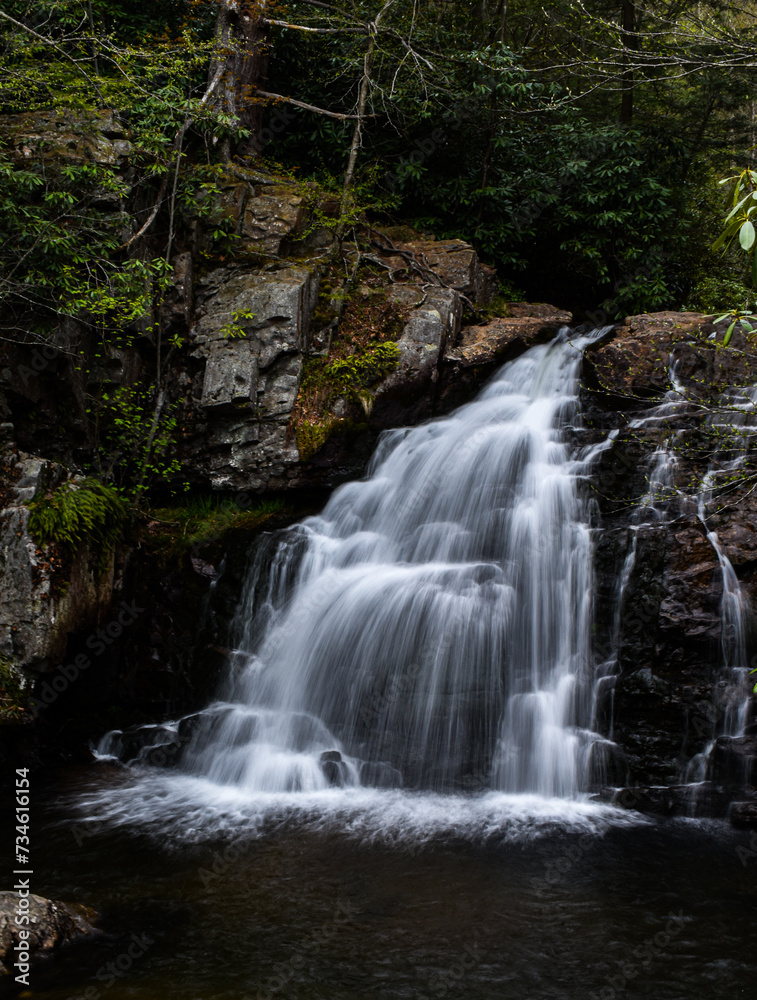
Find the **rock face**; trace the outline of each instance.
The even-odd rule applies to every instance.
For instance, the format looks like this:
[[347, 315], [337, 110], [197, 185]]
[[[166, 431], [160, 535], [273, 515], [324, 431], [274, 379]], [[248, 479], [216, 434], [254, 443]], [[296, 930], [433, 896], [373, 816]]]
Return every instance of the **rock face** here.
[[65, 478], [65, 470], [55, 464], [17, 451], [10, 437], [13, 426], [3, 425], [4, 440], [0, 451], [8, 480], [0, 516], [0, 656], [13, 667], [42, 671], [59, 662], [64, 655], [69, 634], [89, 624], [95, 623], [109, 605], [113, 581], [113, 561], [103, 569], [95, 568], [96, 555], [85, 549], [80, 550], [66, 571], [66, 586], [61, 586], [59, 570], [62, 566], [54, 551], [37, 545], [28, 530], [30, 512], [27, 505], [35, 496], [53, 488]]
[[[374, 278], [352, 296], [378, 297], [404, 318], [395, 341], [399, 353], [396, 369], [365, 392], [360, 405], [344, 397], [331, 401], [321, 420], [338, 428], [312, 458], [299, 455], [294, 413], [305, 359], [328, 354], [316, 314], [322, 273], [318, 266], [227, 267], [212, 272], [195, 284], [193, 304], [172, 303], [174, 313], [192, 317], [187, 336], [190, 360], [177, 380], [186, 432], [180, 451], [188, 473], [199, 483], [230, 491], [261, 492], [336, 485], [350, 476], [360, 475], [380, 430], [417, 421], [444, 412], [475, 391], [502, 361], [519, 353], [540, 336], [552, 334], [572, 317], [549, 306], [512, 305], [512, 318], [463, 328], [464, 305], [485, 305], [496, 288], [492, 271], [480, 263], [474, 249], [461, 241], [410, 241], [381, 246], [377, 253], [392, 279]], [[290, 231], [277, 234], [293, 242], [301, 227], [300, 215], [289, 213]], [[249, 206], [260, 199], [246, 194]], [[248, 237], [243, 226], [239, 237]]]
[[199, 285], [197, 319], [190, 333], [191, 357], [204, 360], [195, 433], [194, 464], [205, 472], [213, 488], [259, 490], [272, 481], [285, 483], [285, 467], [298, 461], [297, 450], [288, 443], [287, 427], [297, 395], [303, 358], [307, 350], [310, 326], [318, 289], [319, 276], [303, 268], [289, 268], [269, 274], [214, 272]]
[[[195, 488], [249, 493], [327, 487], [361, 473], [379, 432], [388, 427], [411, 423], [445, 411], [473, 393], [496, 365], [569, 318], [545, 307], [512, 306], [506, 322], [482, 323], [463, 329], [464, 315], [486, 306], [499, 290], [494, 269], [481, 263], [474, 248], [460, 240], [436, 240], [405, 229], [400, 236], [367, 228], [361, 235], [361, 257], [349, 249], [336, 261], [333, 231], [324, 221], [336, 208], [313, 186], [238, 163], [230, 164], [195, 192], [196, 214], [184, 217], [176, 236], [172, 283], [156, 315], [146, 317], [104, 361], [87, 325], [67, 318], [51, 343], [0, 344], [0, 418], [15, 424], [19, 448], [75, 469], [88, 466], [97, 431], [87, 408], [93, 395], [154, 381], [157, 356], [164, 358], [167, 405], [181, 423], [181, 435], [173, 446], [184, 476]], [[127, 127], [112, 114], [65, 113], [0, 118], [0, 139], [14, 159], [78, 164], [92, 162], [115, 167], [120, 181], [115, 202], [104, 207], [123, 221], [124, 241], [141, 227], [147, 197], [135, 180]], [[297, 400], [306, 361], [324, 357], [357, 356], [368, 347], [360, 338], [345, 346], [336, 317], [345, 301], [358, 303], [366, 286], [404, 319], [396, 330], [379, 332], [378, 340], [397, 343], [398, 365], [388, 376], [361, 387], [360, 400], [346, 396], [330, 400], [316, 417], [324, 431], [302, 456], [298, 450]], [[91, 361], [88, 372], [75, 359], [83, 353]], [[161, 351], [155, 340], [156, 319], [162, 327]]]
[[[757, 599], [757, 577], [751, 526], [755, 520], [750, 478], [728, 473], [726, 493], [707, 492], [705, 476], [729, 469], [744, 444], [726, 437], [735, 412], [722, 404], [727, 387], [753, 385], [757, 380], [750, 344], [737, 332], [730, 352], [719, 346], [722, 335], [704, 316], [666, 313], [629, 318], [588, 355], [584, 378], [585, 435], [595, 442], [608, 440], [589, 485], [598, 506], [600, 530], [596, 533], [597, 567], [600, 594], [597, 618], [599, 659], [616, 657], [617, 678], [600, 710], [606, 732], [621, 748], [621, 781], [660, 788], [708, 778], [699, 797], [647, 795], [644, 802], [651, 811], [685, 811], [724, 816], [727, 803], [755, 782], [753, 739], [739, 736], [751, 688], [751, 607]], [[742, 628], [737, 630], [724, 607], [725, 584], [741, 603]], [[666, 409], [653, 409], [668, 400]]]
[[[5, 973], [15, 974], [14, 966], [18, 956], [17, 945], [27, 944], [31, 965], [52, 957], [62, 947], [76, 941], [94, 937], [101, 933], [93, 925], [97, 918], [95, 911], [80, 905], [62, 903], [31, 894], [21, 900], [16, 892], [0, 892], [0, 962]], [[28, 922], [16, 923], [18, 913], [28, 916]], [[29, 931], [28, 935], [20, 935], [20, 930]]]

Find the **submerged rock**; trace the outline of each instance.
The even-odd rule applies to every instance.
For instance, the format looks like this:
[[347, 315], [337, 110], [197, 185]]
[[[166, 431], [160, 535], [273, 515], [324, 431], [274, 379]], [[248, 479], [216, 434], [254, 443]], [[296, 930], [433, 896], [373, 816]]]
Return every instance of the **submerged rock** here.
[[[53, 956], [58, 949], [73, 942], [97, 936], [103, 933], [94, 926], [98, 918], [96, 911], [79, 904], [68, 904], [31, 894], [21, 899], [17, 892], [0, 892], [0, 960], [6, 972], [13, 974], [13, 967], [18, 955], [24, 953], [16, 947], [20, 944], [28, 944], [29, 962], [33, 964]], [[19, 933], [28, 930], [28, 935]], [[28, 922], [22, 919], [28, 915]], [[17, 918], [22, 921], [20, 927]]]

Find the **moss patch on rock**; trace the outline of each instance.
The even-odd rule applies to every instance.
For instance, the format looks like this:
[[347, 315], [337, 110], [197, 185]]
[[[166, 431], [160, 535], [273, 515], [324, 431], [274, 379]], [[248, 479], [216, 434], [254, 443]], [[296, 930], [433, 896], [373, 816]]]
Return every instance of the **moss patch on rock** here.
[[168, 553], [177, 554], [195, 547], [216, 542], [232, 529], [251, 530], [260, 526], [275, 516], [287, 513], [288, 505], [281, 499], [255, 499], [243, 494], [240, 498], [219, 497], [211, 495], [192, 497], [175, 506], [162, 508], [154, 508], [147, 513], [146, 540], [150, 540], [158, 550], [164, 550]]
[[90, 546], [100, 552], [100, 569], [104, 566], [108, 555], [120, 539], [128, 514], [127, 504], [113, 488], [94, 479], [68, 480], [46, 495], [35, 498], [30, 504], [29, 533], [42, 546], [58, 546], [65, 556], [71, 558], [82, 546]]
[[[298, 395], [290, 423], [290, 434], [295, 437], [301, 461], [306, 461], [320, 449], [330, 437], [336, 433], [364, 430], [373, 402], [372, 387], [396, 370], [400, 357], [400, 350], [396, 342], [402, 334], [406, 321], [405, 310], [396, 302], [386, 299], [385, 289], [366, 283], [351, 297], [342, 314], [338, 332], [333, 338], [328, 356], [307, 358], [304, 362]], [[322, 283], [321, 319], [326, 320], [328, 313], [325, 297], [331, 294]], [[376, 277], [368, 273], [365, 280], [372, 282]]]
[[355, 420], [334, 414], [330, 408], [340, 399], [361, 409], [366, 416], [370, 413], [373, 398], [370, 387], [384, 378], [396, 369], [399, 361], [400, 351], [396, 343], [371, 341], [362, 351], [335, 358], [310, 358], [304, 363], [300, 389], [293, 414], [297, 445], [301, 460], [306, 460], [318, 451], [332, 434], [341, 429], [354, 428]]

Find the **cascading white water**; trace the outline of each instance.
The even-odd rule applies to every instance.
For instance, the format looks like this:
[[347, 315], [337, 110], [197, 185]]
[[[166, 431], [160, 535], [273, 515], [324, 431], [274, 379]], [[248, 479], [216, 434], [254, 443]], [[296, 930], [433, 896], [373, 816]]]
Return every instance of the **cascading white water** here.
[[181, 768], [216, 783], [252, 792], [313, 791], [331, 785], [400, 785], [442, 791], [469, 787], [570, 797], [585, 785], [591, 720], [590, 627], [593, 593], [591, 541], [584, 504], [576, 487], [581, 464], [572, 460], [563, 430], [577, 420], [577, 383], [583, 348], [601, 333], [571, 339], [566, 329], [551, 345], [537, 346], [503, 368], [476, 400], [443, 420], [384, 435], [365, 479], [337, 489], [322, 514], [290, 530], [277, 545], [264, 582], [254, 576], [247, 589], [237, 669], [223, 698], [195, 719]]

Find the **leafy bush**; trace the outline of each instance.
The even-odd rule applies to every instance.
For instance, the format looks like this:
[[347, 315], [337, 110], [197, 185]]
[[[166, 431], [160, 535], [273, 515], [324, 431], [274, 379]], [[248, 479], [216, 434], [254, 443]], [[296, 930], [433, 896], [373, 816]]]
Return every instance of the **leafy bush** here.
[[721, 312], [726, 309], [738, 307], [748, 309], [754, 306], [754, 292], [746, 287], [743, 283], [727, 275], [702, 276], [697, 282], [690, 293], [685, 308], [690, 311], [701, 312], [707, 314], [713, 314]]

